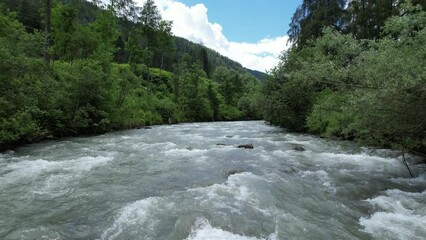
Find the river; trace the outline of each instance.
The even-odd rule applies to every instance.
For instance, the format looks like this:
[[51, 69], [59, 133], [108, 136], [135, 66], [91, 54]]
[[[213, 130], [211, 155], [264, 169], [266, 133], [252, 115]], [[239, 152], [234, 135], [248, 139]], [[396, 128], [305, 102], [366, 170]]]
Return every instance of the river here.
[[[0, 239], [203, 239], [248, 239], [426, 239], [426, 174], [415, 170], [416, 178], [410, 178], [397, 153], [389, 150], [371, 150], [357, 146], [353, 143], [328, 140], [308, 135], [289, 133], [282, 129], [268, 125], [260, 121], [180, 124], [117, 132], [91, 137], [72, 138], [29, 145], [0, 155]], [[252, 143], [255, 149], [239, 149], [236, 145]], [[295, 146], [302, 146], [306, 151], [294, 151]]]

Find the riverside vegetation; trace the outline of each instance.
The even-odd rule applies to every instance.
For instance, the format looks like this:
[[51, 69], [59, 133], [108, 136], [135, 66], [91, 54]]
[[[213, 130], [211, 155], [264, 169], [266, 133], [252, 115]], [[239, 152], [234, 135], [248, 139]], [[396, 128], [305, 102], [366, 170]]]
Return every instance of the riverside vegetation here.
[[425, 2], [420, 0], [416, 6], [411, 1], [394, 1], [390, 0], [372, 1], [361, 1], [304, 1], [294, 15], [289, 33], [293, 46], [288, 52], [283, 53], [279, 66], [272, 70], [272, 77], [266, 81], [261, 91], [265, 97], [260, 105], [264, 106], [263, 116], [266, 120], [294, 131], [307, 131], [327, 137], [336, 137], [360, 141], [365, 144], [426, 154], [426, 21]]
[[[71, 135], [90, 134], [154, 124], [201, 121], [257, 119], [261, 116], [254, 111], [252, 97], [260, 86], [259, 81], [252, 73], [262, 77], [262, 73], [250, 72], [240, 65], [200, 45], [171, 35], [172, 22], [162, 20], [153, 1], [148, 0], [142, 8], [137, 8], [132, 1], [111, 1], [107, 7], [101, 8], [93, 3], [81, 1], [8, 1], [0, 9], [0, 83], [0, 149], [5, 149], [17, 144]], [[51, 17], [46, 19], [47, 11]], [[44, 24], [49, 26], [42, 30]]]
[[[70, 135], [98, 133], [144, 125], [179, 122], [249, 119], [263, 119], [294, 131], [306, 131], [324, 136], [355, 140], [373, 146], [393, 148], [410, 152], [426, 153], [426, 14], [424, 1], [403, 1], [389, 0], [321, 1], [305, 0], [292, 17], [289, 34], [293, 46], [282, 54], [279, 65], [271, 70], [269, 78], [259, 73], [264, 81], [260, 81], [239, 65], [198, 44], [194, 44], [171, 35], [172, 22], [162, 20], [154, 3], [150, 0], [140, 9], [130, 0], [110, 0], [108, 7], [100, 8], [95, 4], [80, 0], [54, 1], [51, 10], [51, 24], [47, 24], [49, 8], [31, 1], [8, 1], [1, 7], [0, 26], [0, 83], [0, 148], [7, 148], [14, 144]], [[43, 60], [43, 52], [51, 59]], [[34, 14], [41, 11], [41, 17]]]

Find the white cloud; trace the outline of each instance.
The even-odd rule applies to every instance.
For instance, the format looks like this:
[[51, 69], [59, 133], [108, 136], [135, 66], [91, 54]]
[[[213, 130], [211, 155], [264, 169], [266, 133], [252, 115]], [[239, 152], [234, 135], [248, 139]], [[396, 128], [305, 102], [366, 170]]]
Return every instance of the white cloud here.
[[[275, 38], [265, 38], [255, 43], [237, 42], [229, 41], [223, 33], [221, 24], [215, 23], [211, 23], [208, 18], [208, 10], [204, 4], [198, 4], [194, 6], [188, 6], [175, 0], [155, 0], [163, 19], [169, 20], [173, 20], [173, 33], [177, 36], [182, 37], [197, 43], [202, 43], [206, 46], [215, 50], [221, 54], [242, 64], [244, 67], [256, 70], [263, 71], [269, 70], [276, 65], [279, 61], [278, 57], [282, 51], [288, 48], [287, 44], [288, 36], [284, 36]], [[137, 0], [141, 7], [146, 0]]]

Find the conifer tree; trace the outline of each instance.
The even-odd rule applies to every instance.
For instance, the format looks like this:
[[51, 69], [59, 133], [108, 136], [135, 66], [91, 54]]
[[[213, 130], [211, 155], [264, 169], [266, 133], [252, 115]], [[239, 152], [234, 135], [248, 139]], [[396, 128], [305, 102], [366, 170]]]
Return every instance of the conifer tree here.
[[332, 27], [333, 29], [340, 30], [343, 25], [343, 12], [346, 4], [346, 0], [304, 0], [301, 6], [298, 7], [292, 18], [290, 25], [290, 29], [288, 32], [290, 38], [290, 42], [294, 43], [299, 46], [305, 45], [310, 39], [314, 39], [322, 35], [322, 30], [326, 27]]

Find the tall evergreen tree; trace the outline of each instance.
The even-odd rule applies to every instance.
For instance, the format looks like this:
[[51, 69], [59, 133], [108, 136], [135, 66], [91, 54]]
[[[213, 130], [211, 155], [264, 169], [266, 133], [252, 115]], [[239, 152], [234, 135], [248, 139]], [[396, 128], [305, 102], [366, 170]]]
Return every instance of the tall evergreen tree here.
[[[109, 0], [109, 7], [114, 10], [114, 11], [118, 16], [128, 20], [136, 20], [139, 11], [139, 7], [136, 4], [134, 0]], [[97, 0], [95, 0], [96, 3]]]
[[420, 5], [424, 11], [425, 9], [426, 11], [426, 1], [424, 0], [411, 0], [412, 4], [415, 5]]
[[402, 1], [398, 0], [353, 0], [349, 2], [348, 7], [346, 11], [347, 31], [351, 33], [356, 37], [360, 39], [376, 39], [380, 38], [380, 34], [386, 20], [390, 17], [398, 13], [398, 4]]
[[143, 5], [140, 17], [139, 18], [140, 22], [145, 26], [149, 27], [153, 29], [158, 29], [160, 25], [161, 17], [161, 16], [158, 9], [153, 0], [147, 0], [147, 2]]
[[317, 38], [322, 35], [322, 30], [326, 27], [331, 27], [334, 29], [340, 30], [343, 25], [343, 12], [346, 4], [346, 0], [304, 0], [301, 6], [298, 7], [292, 18], [290, 25], [290, 29], [288, 32], [290, 42], [294, 43], [299, 46], [306, 44], [308, 40]]
[[45, 0], [45, 31], [46, 39], [44, 52], [44, 56], [46, 63], [49, 63], [50, 61], [50, 56], [49, 51], [50, 43], [51, 25], [51, 0]]
[[[165, 60], [167, 60], [167, 55], [173, 52], [174, 52], [173, 43], [173, 39], [171, 31], [173, 22], [165, 20], [161, 20], [159, 26], [159, 30], [157, 35], [158, 47], [159, 51], [157, 55], [159, 55], [159, 62], [160, 60], [159, 66], [162, 70], [165, 66]], [[167, 67], [170, 67], [170, 63], [169, 66]]]
[[211, 76], [211, 68], [209, 62], [207, 51], [205, 47], [203, 45], [200, 49], [199, 53], [199, 57], [198, 61], [199, 61], [202, 68], [207, 75], [207, 76]]

